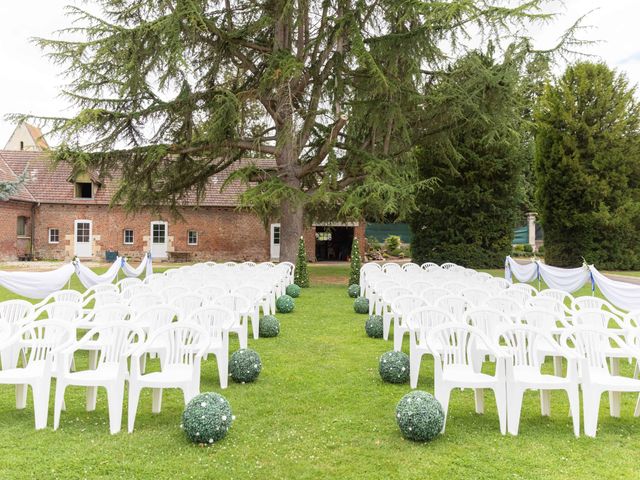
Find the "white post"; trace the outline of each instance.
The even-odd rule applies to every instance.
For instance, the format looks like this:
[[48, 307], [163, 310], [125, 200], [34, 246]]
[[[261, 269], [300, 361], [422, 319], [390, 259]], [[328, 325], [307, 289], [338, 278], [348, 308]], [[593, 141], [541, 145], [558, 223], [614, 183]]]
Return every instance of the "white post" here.
[[537, 212], [529, 212], [526, 214], [528, 223], [528, 242], [531, 246], [534, 251], [536, 251], [536, 230], [535, 221], [537, 216]]

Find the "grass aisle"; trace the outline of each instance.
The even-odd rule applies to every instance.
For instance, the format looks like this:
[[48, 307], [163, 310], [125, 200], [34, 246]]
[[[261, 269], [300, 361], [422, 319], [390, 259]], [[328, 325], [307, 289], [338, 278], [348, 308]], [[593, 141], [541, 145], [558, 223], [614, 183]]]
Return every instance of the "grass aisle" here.
[[[382, 384], [377, 371], [379, 355], [392, 348], [392, 343], [366, 338], [363, 327], [366, 316], [355, 314], [346, 292], [346, 267], [311, 267], [313, 288], [303, 290], [293, 314], [279, 315], [282, 335], [273, 339], [249, 340], [249, 346], [260, 353], [264, 368], [256, 384], [239, 385], [232, 382], [227, 390], [220, 391], [215, 361], [211, 358], [202, 366], [202, 391], [218, 391], [230, 400], [236, 419], [227, 438], [209, 449], [189, 444], [179, 427], [183, 407], [181, 393], [165, 390], [162, 413], [152, 416], [149, 390], [142, 394], [134, 434], [109, 435], [105, 392], [99, 391], [97, 411], [84, 412], [84, 390], [69, 388], [59, 432], [52, 431], [52, 415], [47, 430], [34, 432], [30, 393], [27, 410], [15, 411], [13, 388], [0, 385], [0, 478], [128, 478], [305, 479], [330, 478], [368, 479], [463, 478], [493, 479], [504, 478], [639, 478], [637, 452], [640, 445], [640, 420], [632, 417], [635, 395], [623, 395], [622, 419], [610, 419], [606, 394], [601, 404], [600, 431], [597, 439], [573, 438], [565, 397], [552, 395], [552, 418], [540, 418], [538, 396], [532, 392], [525, 396], [520, 437], [501, 437], [492, 395], [486, 394], [487, 414], [475, 415], [471, 390], [453, 393], [446, 434], [426, 445], [403, 440], [394, 421], [395, 406], [410, 386]], [[431, 359], [424, 359], [418, 388], [433, 392]], [[238, 349], [234, 339], [230, 350]]]

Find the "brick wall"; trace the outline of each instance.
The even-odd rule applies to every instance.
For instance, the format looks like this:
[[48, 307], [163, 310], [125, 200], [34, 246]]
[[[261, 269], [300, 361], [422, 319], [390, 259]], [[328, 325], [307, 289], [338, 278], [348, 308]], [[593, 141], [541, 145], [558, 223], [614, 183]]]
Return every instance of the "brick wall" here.
[[[26, 202], [8, 201], [0, 201], [0, 260], [16, 260], [18, 255], [29, 253], [31, 240], [30, 236], [31, 232], [31, 204]], [[17, 237], [17, 216], [24, 216], [28, 218], [25, 235], [24, 237]]]
[[[119, 208], [110, 209], [106, 206], [88, 205], [43, 204], [39, 206], [36, 215], [36, 254], [39, 258], [52, 259], [67, 259], [74, 256], [74, 220], [92, 220], [93, 254], [95, 258], [104, 258], [105, 250], [113, 248], [122, 255], [139, 256], [144, 252], [149, 250], [149, 244], [152, 221], [166, 221], [168, 225], [169, 251], [191, 252], [194, 260], [243, 260], [264, 261], [268, 260], [270, 242], [269, 235], [258, 218], [253, 215], [230, 208], [212, 207], [202, 207], [198, 209], [182, 209], [182, 219], [177, 219], [168, 213], [158, 214], [147, 212], [128, 214]], [[51, 227], [59, 229], [60, 242], [56, 244], [49, 244], [48, 231]], [[124, 229], [132, 229], [134, 233], [134, 244], [124, 245]], [[198, 245], [188, 245], [187, 237], [189, 229], [198, 232]]]

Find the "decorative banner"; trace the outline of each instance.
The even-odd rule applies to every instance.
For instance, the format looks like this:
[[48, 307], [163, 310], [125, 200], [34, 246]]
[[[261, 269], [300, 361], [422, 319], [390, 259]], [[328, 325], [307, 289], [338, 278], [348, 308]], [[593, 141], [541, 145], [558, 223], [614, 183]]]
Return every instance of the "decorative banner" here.
[[640, 309], [640, 285], [637, 285], [613, 280], [600, 273], [592, 264], [589, 269], [594, 279], [596, 285], [600, 290], [606, 299], [615, 306], [629, 311], [633, 310]]
[[566, 269], [547, 265], [538, 261], [537, 263], [540, 271], [541, 276], [549, 288], [558, 289], [569, 293], [573, 293], [583, 287], [589, 280], [589, 271], [586, 265], [582, 267]]
[[538, 266], [537, 262], [526, 264], [520, 264], [507, 255], [505, 265], [505, 278], [511, 282], [511, 274], [520, 282], [527, 283], [533, 281], [537, 277], [538, 271]]
[[73, 263], [68, 263], [55, 270], [46, 272], [16, 272], [0, 271], [0, 285], [14, 293], [28, 298], [41, 299], [56, 291], [61, 290], [68, 282], [75, 270]]
[[103, 283], [112, 283], [121, 268], [127, 277], [136, 277], [145, 272], [145, 276], [150, 276], [153, 272], [151, 256], [147, 253], [142, 260], [140, 265], [134, 269], [129, 265], [124, 258], [118, 257], [104, 274], [99, 275], [84, 265], [77, 259], [55, 270], [46, 272], [28, 272], [0, 271], [0, 286], [5, 288], [16, 294], [33, 299], [41, 299], [56, 291], [63, 289], [73, 274], [77, 274], [82, 284], [87, 288]]

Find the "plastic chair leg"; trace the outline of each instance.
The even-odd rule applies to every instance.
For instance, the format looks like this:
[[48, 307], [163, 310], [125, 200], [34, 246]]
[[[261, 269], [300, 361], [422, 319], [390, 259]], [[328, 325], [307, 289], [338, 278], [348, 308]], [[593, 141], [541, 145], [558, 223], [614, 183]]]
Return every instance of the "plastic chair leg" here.
[[506, 388], [503, 382], [494, 388], [496, 400], [496, 404], [499, 418], [500, 430], [502, 435], [506, 435], [507, 425], [507, 405]]
[[512, 435], [518, 435], [522, 404], [524, 392], [520, 389], [516, 388], [507, 389], [507, 414], [508, 432]]
[[[621, 396], [620, 392], [609, 391], [610, 416], [615, 417], [620, 417]], [[612, 375], [619, 375], [620, 365], [620, 358], [610, 358], [611, 372]]]
[[107, 392], [109, 416], [110, 432], [112, 434], [116, 434], [121, 430], [124, 389], [124, 381], [117, 381], [107, 387]]
[[413, 353], [410, 356], [410, 387], [413, 389], [417, 388], [418, 379], [422, 356], [421, 354]]
[[484, 389], [480, 388], [475, 388], [474, 391], [475, 409], [476, 413], [480, 414], [484, 414]]
[[54, 430], [57, 430], [59, 427], [61, 412], [63, 408], [64, 404], [64, 396], [66, 388], [66, 385], [59, 380], [56, 383], [56, 388], [54, 404]]
[[436, 388], [434, 394], [435, 397], [440, 403], [444, 412], [444, 420], [443, 424], [442, 433], [446, 432], [445, 431], [448, 412], [448, 407], [450, 396], [451, 391], [449, 387], [442, 387]]
[[49, 401], [50, 383], [50, 377], [45, 380], [38, 381], [32, 384], [33, 398], [35, 421], [35, 426], [36, 430], [46, 428], [47, 422]]
[[543, 416], [550, 416], [551, 412], [551, 396], [549, 390], [540, 390], [540, 394], [541, 414]]
[[579, 391], [577, 386], [569, 389], [567, 391], [569, 401], [570, 411], [572, 417], [574, 434], [576, 437], [580, 437], [580, 406]]
[[16, 409], [22, 409], [26, 408], [27, 394], [27, 384], [18, 384], [15, 386], [16, 394]]
[[584, 427], [585, 435], [591, 437], [595, 437], [597, 429], [600, 400], [602, 392], [591, 389], [583, 389], [583, 405]]
[[161, 412], [162, 400], [162, 388], [153, 388], [152, 391], [152, 413], [156, 414]]

